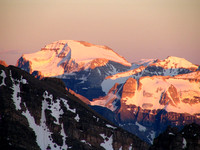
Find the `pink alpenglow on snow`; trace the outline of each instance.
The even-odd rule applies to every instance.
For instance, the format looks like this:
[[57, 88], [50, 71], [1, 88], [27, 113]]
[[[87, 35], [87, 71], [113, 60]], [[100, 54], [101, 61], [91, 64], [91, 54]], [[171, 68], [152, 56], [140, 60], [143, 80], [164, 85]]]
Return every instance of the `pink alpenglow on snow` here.
[[[105, 46], [94, 45], [86, 42], [81, 41], [65, 40], [60, 40], [47, 45], [39, 51], [35, 53], [29, 54], [24, 54], [22, 57], [26, 60], [30, 62], [32, 71], [36, 70], [41, 72], [43, 76], [55, 76], [64, 74], [64, 69], [62, 66], [63, 63], [68, 63], [68, 62], [72, 63], [72, 62], [76, 64], [83, 69], [87, 69], [93, 65], [93, 67], [100, 64], [96, 64], [93, 61], [97, 59], [108, 60], [115, 62], [120, 63], [126, 66], [131, 66], [131, 64], [126, 60], [122, 57], [109, 48]], [[99, 65], [106, 65], [105, 61], [104, 63]], [[76, 71], [78, 70], [74, 70], [72, 71]]]

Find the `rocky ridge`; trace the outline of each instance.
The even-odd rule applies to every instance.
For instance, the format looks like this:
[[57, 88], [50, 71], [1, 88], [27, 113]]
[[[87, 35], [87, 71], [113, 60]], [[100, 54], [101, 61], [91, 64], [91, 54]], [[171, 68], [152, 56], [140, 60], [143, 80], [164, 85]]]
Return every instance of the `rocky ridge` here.
[[0, 148], [13, 150], [20, 149], [43, 149], [41, 150], [50, 149], [121, 149], [147, 149], [148, 145], [135, 136], [114, 125], [100, 116], [76, 97], [66, 91], [64, 83], [60, 79], [52, 78], [43, 78], [41, 81], [35, 78], [26, 72], [12, 66], [6, 67], [0, 65], [0, 97], [1, 101], [0, 110]]

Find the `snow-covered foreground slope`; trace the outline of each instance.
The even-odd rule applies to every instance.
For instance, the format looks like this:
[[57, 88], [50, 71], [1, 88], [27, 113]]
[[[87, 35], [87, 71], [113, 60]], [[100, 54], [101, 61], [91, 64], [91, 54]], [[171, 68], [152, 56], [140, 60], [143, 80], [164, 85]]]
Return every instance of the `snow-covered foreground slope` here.
[[[47, 45], [39, 51], [35, 53], [29, 54], [24, 54], [20, 60], [18, 62], [17, 66], [24, 68], [22, 67], [24, 63], [25, 62], [29, 62], [30, 72], [31, 73], [34, 71], [39, 71], [41, 72], [43, 76], [55, 76], [64, 74], [66, 72], [72, 72], [81, 70], [89, 68], [93, 68], [106, 65], [108, 61], [111, 61], [116, 62], [122, 64], [126, 66], [131, 66], [131, 64], [129, 63], [122, 57], [109, 48], [105, 46], [94, 45], [86, 42], [77, 41], [69, 40], [60, 40]], [[97, 62], [94, 60], [99, 59], [102, 61], [97, 60]]]
[[0, 110], [0, 149], [26, 149], [45, 150], [49, 149], [53, 150], [66, 149], [77, 149], [82, 150], [93, 149], [97, 150], [108, 149], [110, 150], [115, 149], [129, 149], [144, 150], [149, 147], [146, 143], [142, 141], [137, 137], [117, 127], [109, 122], [93, 111], [76, 97], [70, 94], [65, 88], [64, 84], [61, 80], [54, 78], [48, 78], [41, 80], [36, 79], [26, 72], [18, 68], [11, 66], [6, 68], [0, 65], [0, 97], [1, 101]]

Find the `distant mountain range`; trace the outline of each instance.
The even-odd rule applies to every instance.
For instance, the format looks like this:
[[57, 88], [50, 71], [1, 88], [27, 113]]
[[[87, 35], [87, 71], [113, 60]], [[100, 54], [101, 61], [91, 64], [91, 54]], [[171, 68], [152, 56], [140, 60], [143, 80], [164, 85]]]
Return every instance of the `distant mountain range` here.
[[153, 143], [153, 139], [165, 130], [168, 125], [176, 126], [180, 128], [187, 124], [195, 122], [200, 124], [200, 70], [198, 65], [195, 65], [183, 58], [170, 56], [163, 60], [156, 59], [142, 60], [132, 64], [106, 46], [100, 46], [81, 41], [61, 40], [63, 41], [57, 41], [47, 45], [38, 52], [31, 54], [24, 54], [18, 61], [16, 66], [34, 75], [38, 78], [47, 77], [54, 77], [62, 79], [69, 91], [77, 96], [81, 99], [93, 109], [117, 125], [138, 136], [149, 143]]
[[[136, 135], [150, 144], [153, 144], [153, 140], [166, 130], [169, 125], [180, 130], [186, 125], [193, 123], [200, 124], [200, 67], [182, 58], [170, 56], [163, 60], [155, 59], [142, 60], [131, 64], [126, 60], [111, 49], [105, 46], [96, 45], [81, 41], [64, 40], [57, 41], [47, 45], [38, 52], [31, 54], [25, 54], [17, 61], [17, 67], [21, 68], [39, 79], [43, 82], [49, 76], [48, 80], [56, 80], [61, 79], [64, 83], [62, 87], [66, 87], [68, 95], [73, 95], [81, 100], [91, 108], [96, 112], [100, 114], [117, 126], [122, 128]], [[36, 112], [42, 112], [43, 103], [49, 107], [61, 105], [59, 103], [45, 102], [40, 102], [41, 109]], [[21, 111], [25, 117], [26, 109], [20, 110], [23, 108], [18, 102], [14, 102], [17, 110]], [[57, 109], [50, 109], [54, 118], [61, 112], [57, 112]], [[3, 81], [5, 75], [1, 72], [2, 80], [1, 86], [5, 84]], [[92, 144], [89, 142], [92, 146], [98, 147], [102, 144]], [[52, 88], [58, 91], [55, 82]], [[58, 118], [53, 121], [61, 123]], [[121, 146], [117, 146], [113, 149], [119, 149]], [[149, 147], [141, 143], [145, 148]], [[43, 98], [39, 98], [45, 100], [43, 91]], [[23, 80], [19, 78], [19, 83]], [[58, 101], [63, 101], [60, 97]], [[37, 104], [33, 104], [34, 109]], [[74, 110], [70, 106], [69, 110]], [[41, 119], [37, 119], [39, 124]], [[188, 139], [184, 137], [188, 143]]]

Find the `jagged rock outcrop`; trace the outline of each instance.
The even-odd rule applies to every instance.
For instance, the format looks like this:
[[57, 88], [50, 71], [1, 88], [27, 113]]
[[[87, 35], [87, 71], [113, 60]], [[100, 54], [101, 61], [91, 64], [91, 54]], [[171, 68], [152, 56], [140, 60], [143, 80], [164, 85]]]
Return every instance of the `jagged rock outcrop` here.
[[120, 118], [119, 116], [120, 121], [124, 122], [132, 120], [134, 120], [135, 116], [136, 115], [133, 115], [130, 111], [126, 111], [130, 109], [130, 107], [126, 104], [127, 98], [131, 98], [135, 95], [137, 88], [137, 81], [135, 79], [131, 78], [129, 78], [125, 83], [123, 86], [121, 100], [121, 106], [119, 111], [118, 111]]
[[[27, 60], [22, 56], [22, 58], [21, 56], [17, 62], [16, 66], [23, 69], [24, 70], [30, 73], [32, 73], [31, 62]], [[36, 69], [36, 71], [37, 71], [37, 70]]]
[[137, 80], [132, 78], [129, 78], [125, 83], [123, 86], [122, 95], [121, 99], [123, 100], [127, 98], [126, 97], [132, 98], [135, 94], [137, 89]]
[[166, 91], [163, 93], [159, 102], [161, 105], [168, 105], [168, 104], [172, 105], [176, 107], [178, 103], [180, 103], [179, 95], [176, 88], [171, 84], [167, 90], [168, 91]]
[[61, 80], [54, 78], [43, 78], [41, 81], [35, 78], [26, 72], [15, 67], [11, 66], [6, 68], [0, 64], [0, 104], [0, 149], [7, 149], [11, 150], [22, 149], [31, 149], [36, 150], [40, 149], [44, 150], [49, 149], [53, 150], [54, 149], [105, 149], [141, 149], [146, 150], [149, 146], [137, 137], [114, 125], [100, 116], [80, 100], [65, 89], [65, 85]]

